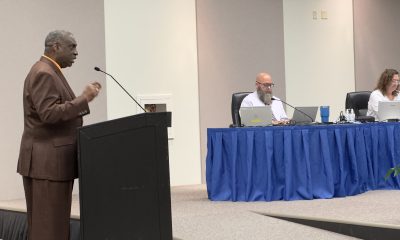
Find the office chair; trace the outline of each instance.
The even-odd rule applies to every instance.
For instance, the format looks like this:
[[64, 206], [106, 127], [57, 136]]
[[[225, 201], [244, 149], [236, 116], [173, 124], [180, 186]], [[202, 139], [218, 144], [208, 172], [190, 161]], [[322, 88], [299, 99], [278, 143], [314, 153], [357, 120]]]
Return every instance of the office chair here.
[[368, 109], [368, 103], [371, 92], [369, 91], [360, 91], [358, 92], [351, 92], [347, 93], [346, 98], [345, 105], [345, 109], [350, 109], [351, 107], [354, 111], [356, 118], [357, 121], [361, 121], [365, 122], [374, 121], [374, 117], [366, 116]]
[[243, 100], [247, 95], [251, 93], [252, 92], [239, 92], [237, 93], [233, 93], [232, 96], [231, 107], [232, 121], [232, 125], [231, 123], [230, 127], [240, 127], [241, 125], [241, 121], [239, 113], [240, 106]]

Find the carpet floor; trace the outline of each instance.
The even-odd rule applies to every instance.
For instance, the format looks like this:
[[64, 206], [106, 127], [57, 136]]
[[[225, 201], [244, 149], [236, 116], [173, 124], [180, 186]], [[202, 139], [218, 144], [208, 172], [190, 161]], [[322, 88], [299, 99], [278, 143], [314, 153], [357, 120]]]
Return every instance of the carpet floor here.
[[[171, 195], [173, 234], [175, 239], [186, 240], [213, 240], [226, 239], [239, 240], [244, 239], [248, 240], [269, 239], [273, 240], [300, 239], [316, 239], [320, 240], [327, 239], [357, 239], [351, 237], [266, 216], [264, 215], [273, 215], [332, 221], [365, 225], [382, 226], [387, 226], [400, 229], [400, 208], [396, 207], [400, 200], [400, 191], [390, 190], [371, 191], [355, 196], [342, 198], [309, 200], [262, 202], [214, 202], [207, 199], [206, 185], [195, 185], [189, 186], [171, 187]], [[0, 201], [0, 208], [4, 209], [24, 212], [26, 211], [24, 198], [10, 201]], [[78, 196], [74, 195], [71, 216], [79, 219], [79, 201]]]

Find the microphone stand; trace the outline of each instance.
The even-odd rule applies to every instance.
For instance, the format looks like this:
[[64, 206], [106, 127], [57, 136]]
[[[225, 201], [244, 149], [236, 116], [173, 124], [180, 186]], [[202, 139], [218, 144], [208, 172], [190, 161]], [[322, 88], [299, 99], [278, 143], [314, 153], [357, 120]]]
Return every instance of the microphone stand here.
[[146, 113], [147, 112], [129, 93], [114, 77], [110, 74], [109, 74], [106, 72], [97, 67], [94, 67], [94, 70], [99, 71], [109, 76], [124, 90], [137, 105]]

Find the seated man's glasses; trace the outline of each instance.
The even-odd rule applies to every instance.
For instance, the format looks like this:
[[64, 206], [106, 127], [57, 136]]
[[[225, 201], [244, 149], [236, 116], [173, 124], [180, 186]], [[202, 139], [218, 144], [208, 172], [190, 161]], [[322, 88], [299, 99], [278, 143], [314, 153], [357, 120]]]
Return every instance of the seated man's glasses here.
[[272, 82], [271, 84], [269, 83], [261, 83], [257, 81], [255, 82], [260, 85], [262, 87], [267, 89], [271, 89], [275, 86]]

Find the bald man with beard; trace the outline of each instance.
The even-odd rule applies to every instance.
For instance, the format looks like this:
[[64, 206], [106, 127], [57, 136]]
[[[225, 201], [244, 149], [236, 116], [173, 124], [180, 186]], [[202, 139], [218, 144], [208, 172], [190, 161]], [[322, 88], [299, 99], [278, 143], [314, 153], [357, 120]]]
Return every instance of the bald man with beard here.
[[[259, 73], [256, 78], [256, 91], [250, 94], [244, 98], [241, 104], [241, 108], [244, 107], [263, 106], [270, 105], [273, 115], [272, 124], [285, 124], [289, 122], [289, 120], [284, 109], [281, 101], [276, 97], [272, 95], [272, 89], [274, 85], [271, 76], [267, 73]], [[271, 98], [278, 99], [273, 101], [272, 102]]]

